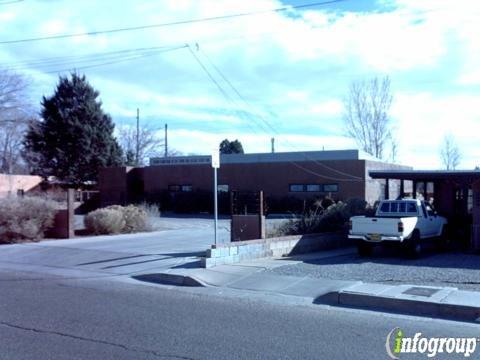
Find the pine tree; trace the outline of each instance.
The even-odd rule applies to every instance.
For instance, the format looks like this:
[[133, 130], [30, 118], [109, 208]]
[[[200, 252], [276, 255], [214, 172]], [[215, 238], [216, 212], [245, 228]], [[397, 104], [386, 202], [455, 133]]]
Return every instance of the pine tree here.
[[114, 125], [111, 117], [102, 110], [102, 104], [98, 99], [99, 93], [88, 82], [85, 77], [72, 72], [71, 77], [61, 77], [52, 97], [42, 97], [42, 119], [31, 124], [25, 138], [25, 146], [30, 164], [34, 172], [44, 177], [54, 176], [73, 185], [78, 185], [88, 181], [96, 181], [99, 167], [120, 165], [122, 161], [122, 151], [113, 135]]

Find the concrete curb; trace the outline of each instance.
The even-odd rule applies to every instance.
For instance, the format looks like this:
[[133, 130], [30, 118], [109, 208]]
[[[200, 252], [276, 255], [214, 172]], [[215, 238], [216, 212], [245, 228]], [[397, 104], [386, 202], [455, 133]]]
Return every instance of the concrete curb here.
[[400, 298], [387, 297], [378, 295], [364, 294], [346, 291], [339, 291], [326, 294], [315, 299], [314, 303], [335, 306], [358, 308], [402, 314], [418, 316], [422, 316], [470, 322], [479, 322], [480, 316], [480, 307], [466, 305], [438, 302]]
[[171, 285], [191, 287], [204, 287], [208, 286], [201, 281], [191, 276], [175, 273], [157, 273], [153, 274], [144, 274], [132, 276], [133, 279], [141, 281], [154, 283], [166, 285]]

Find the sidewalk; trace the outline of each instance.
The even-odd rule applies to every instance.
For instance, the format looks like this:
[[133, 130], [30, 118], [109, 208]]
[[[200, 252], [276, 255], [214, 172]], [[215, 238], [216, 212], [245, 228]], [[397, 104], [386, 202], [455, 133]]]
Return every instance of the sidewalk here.
[[[273, 258], [254, 260], [238, 264], [218, 266], [210, 269], [195, 268], [171, 269], [160, 273], [141, 275], [133, 278], [148, 282], [186, 286], [219, 287], [301, 297], [306, 298], [314, 304], [359, 308], [405, 314], [474, 322], [480, 322], [480, 292], [461, 290], [451, 287], [439, 287], [412, 285], [389, 285], [356, 281], [337, 280], [314, 278], [306, 276], [301, 277], [280, 275], [264, 271], [280, 266], [298, 263], [296, 259], [277, 259]], [[326, 252], [323, 256], [328, 257], [346, 254], [353, 249], [342, 249]], [[317, 259], [323, 257], [321, 253], [308, 255]], [[306, 260], [304, 255], [301, 260]]]

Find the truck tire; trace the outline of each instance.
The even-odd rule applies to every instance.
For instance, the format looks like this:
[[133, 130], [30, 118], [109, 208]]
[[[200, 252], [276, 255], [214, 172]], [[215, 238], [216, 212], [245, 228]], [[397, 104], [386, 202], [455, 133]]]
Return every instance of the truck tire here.
[[422, 252], [422, 246], [421, 241], [420, 234], [418, 230], [414, 230], [411, 237], [407, 240], [405, 244], [405, 249], [404, 247], [406, 257], [413, 259], [419, 258]]
[[364, 241], [359, 241], [357, 244], [357, 248], [359, 256], [362, 257], [368, 257], [372, 255], [373, 250], [373, 246], [370, 244]]

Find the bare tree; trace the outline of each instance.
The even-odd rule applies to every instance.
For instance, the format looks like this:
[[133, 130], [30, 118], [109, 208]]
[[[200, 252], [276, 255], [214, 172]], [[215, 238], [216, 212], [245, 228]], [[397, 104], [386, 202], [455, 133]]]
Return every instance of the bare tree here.
[[0, 171], [9, 174], [19, 171], [23, 163], [22, 159], [23, 139], [32, 111], [26, 94], [28, 85], [27, 79], [21, 75], [4, 70], [0, 70]]
[[13, 114], [27, 110], [29, 106], [26, 95], [26, 91], [28, 86], [28, 82], [26, 78], [21, 75], [0, 69], [0, 122], [10, 121]]
[[350, 86], [348, 95], [344, 101], [345, 110], [344, 119], [345, 129], [346, 135], [355, 140], [359, 147], [367, 153], [379, 159], [385, 159], [388, 157], [387, 152], [387, 147], [390, 147], [390, 158], [395, 160], [398, 145], [394, 138], [392, 131], [391, 120], [389, 113], [393, 99], [390, 88], [391, 81], [387, 76], [382, 79], [376, 77], [368, 81], [363, 81], [353, 82]]
[[158, 131], [141, 125], [138, 130], [138, 155], [137, 152], [137, 130], [136, 126], [126, 125], [118, 126], [118, 139], [120, 144], [123, 149], [126, 159], [127, 165], [135, 166], [144, 165], [150, 157], [163, 156], [164, 154], [164, 140], [161, 136]]
[[461, 158], [461, 153], [459, 148], [456, 142], [454, 137], [451, 135], [446, 135], [443, 140], [440, 151], [441, 160], [446, 170], [455, 170], [459, 166]]

